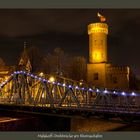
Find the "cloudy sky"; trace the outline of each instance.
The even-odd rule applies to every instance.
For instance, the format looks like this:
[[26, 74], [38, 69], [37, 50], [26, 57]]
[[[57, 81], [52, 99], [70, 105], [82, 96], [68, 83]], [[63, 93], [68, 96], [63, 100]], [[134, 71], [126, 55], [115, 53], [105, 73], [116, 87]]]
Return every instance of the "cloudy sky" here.
[[0, 12], [0, 57], [4, 59], [7, 65], [13, 65], [17, 63], [17, 59], [19, 55], [23, 49], [23, 42], [27, 40], [30, 41], [33, 46], [39, 47], [41, 51], [45, 54], [52, 51], [55, 47], [61, 47], [67, 53], [71, 55], [83, 55], [88, 59], [88, 42], [87, 25], [91, 23], [98, 22], [97, 12], [99, 12], [105, 16], [109, 27], [108, 44], [108, 52], [109, 62], [116, 64], [122, 65], [126, 65], [130, 66], [137, 76], [140, 77], [140, 10], [120, 10], [122, 9], [110, 10], [82, 9], [78, 10], [74, 9], [65, 9], [61, 10], [53, 9], [31, 10], [22, 9], [20, 10], [11, 10], [1, 9]]

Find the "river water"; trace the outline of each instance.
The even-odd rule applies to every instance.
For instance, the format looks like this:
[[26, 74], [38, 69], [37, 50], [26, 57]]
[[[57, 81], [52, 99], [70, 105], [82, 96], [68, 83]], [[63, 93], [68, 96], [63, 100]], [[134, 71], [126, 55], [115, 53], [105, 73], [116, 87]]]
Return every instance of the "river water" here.
[[29, 116], [17, 117], [1, 116], [0, 119], [0, 131], [62, 131], [81, 132], [95, 132], [114, 131], [140, 131], [140, 122], [138, 125], [137, 123], [133, 124], [127, 124], [120, 121], [119, 119], [115, 120], [107, 120], [99, 118], [70, 118], [65, 118], [50, 116], [33, 117]]

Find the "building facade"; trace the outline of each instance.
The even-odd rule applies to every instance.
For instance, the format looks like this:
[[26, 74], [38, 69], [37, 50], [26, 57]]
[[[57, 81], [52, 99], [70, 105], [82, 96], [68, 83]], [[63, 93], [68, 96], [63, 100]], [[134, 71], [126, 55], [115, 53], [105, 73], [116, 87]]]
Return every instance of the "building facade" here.
[[16, 69], [15, 66], [0, 66], [0, 83], [1, 83], [9, 78], [11, 73], [13, 73], [15, 70]]
[[129, 67], [116, 66], [108, 63], [107, 50], [107, 41], [108, 29], [108, 25], [102, 21], [97, 23], [92, 23], [88, 25], [89, 44], [89, 64], [87, 64], [87, 79], [88, 83], [97, 87], [104, 87], [108, 88], [127, 89], [129, 88]]

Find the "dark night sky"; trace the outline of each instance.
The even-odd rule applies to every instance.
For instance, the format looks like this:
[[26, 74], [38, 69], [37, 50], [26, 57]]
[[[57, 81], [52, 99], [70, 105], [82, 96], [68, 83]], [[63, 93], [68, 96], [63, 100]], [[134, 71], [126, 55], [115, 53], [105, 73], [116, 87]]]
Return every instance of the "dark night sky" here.
[[45, 55], [50, 51], [57, 47], [63, 48], [65, 52], [74, 55], [84, 55], [86, 58], [88, 55], [88, 43], [87, 26], [89, 23], [98, 22], [99, 20], [97, 16], [98, 11], [105, 16], [107, 20], [107, 24], [109, 25], [108, 46], [108, 52], [109, 62], [116, 64], [125, 65], [130, 66], [136, 75], [140, 78], [140, 10], [122, 10], [118, 9], [114, 10], [100, 10], [90, 9], [86, 10], [86, 9], [81, 10], [67, 9], [60, 10], [55, 9], [55, 10], [51, 9], [43, 10], [11, 10], [1, 9], [0, 12], [0, 57], [4, 59], [7, 65], [13, 65], [17, 63], [17, 59], [19, 55], [23, 49], [23, 41], [28, 40], [32, 43], [32, 45], [40, 48]]

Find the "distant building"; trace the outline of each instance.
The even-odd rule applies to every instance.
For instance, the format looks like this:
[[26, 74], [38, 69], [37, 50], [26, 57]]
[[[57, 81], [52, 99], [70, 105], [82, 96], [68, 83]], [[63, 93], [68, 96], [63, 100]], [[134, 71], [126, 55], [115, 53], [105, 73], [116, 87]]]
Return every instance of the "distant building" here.
[[24, 49], [21, 55], [21, 57], [19, 61], [18, 68], [20, 70], [24, 70], [28, 72], [31, 72], [32, 70], [31, 62], [30, 61], [27, 51], [27, 42], [24, 42]]
[[0, 83], [8, 79], [11, 73], [13, 73], [15, 70], [15, 66], [0, 66]]
[[105, 22], [104, 24], [105, 18], [104, 21], [102, 19], [101, 22], [96, 23], [92, 23], [88, 25], [89, 43], [89, 64], [87, 64], [87, 82], [98, 87], [114, 88], [127, 89], [129, 88], [129, 84], [130, 68], [126, 66], [118, 66], [111, 64], [108, 63], [107, 50], [107, 40], [108, 30], [108, 26]]
[[28, 43], [24, 42], [24, 49], [22, 55], [21, 53], [21, 57], [19, 61], [18, 67], [16, 66], [5, 66], [5, 65], [4, 61], [0, 58], [0, 83], [6, 80], [10, 77], [10, 74], [17, 70], [24, 70], [28, 72], [31, 72], [32, 68], [29, 58], [27, 53], [27, 49], [26, 48], [27, 44]]

